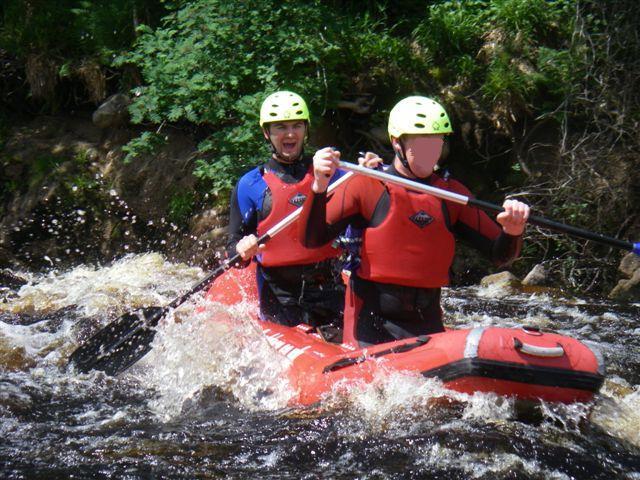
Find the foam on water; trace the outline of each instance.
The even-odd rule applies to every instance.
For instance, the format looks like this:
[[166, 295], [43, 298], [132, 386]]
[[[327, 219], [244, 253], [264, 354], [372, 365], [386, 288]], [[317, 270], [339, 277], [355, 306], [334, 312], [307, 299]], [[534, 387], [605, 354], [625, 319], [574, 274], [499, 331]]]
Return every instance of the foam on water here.
[[[390, 372], [379, 368], [372, 382], [340, 382], [335, 385], [332, 392], [324, 400], [324, 404], [329, 408], [338, 408], [347, 409], [350, 415], [362, 426], [365, 431], [384, 431], [388, 433], [398, 425], [407, 425], [413, 417], [422, 415], [433, 409], [437, 400], [447, 398], [445, 402], [449, 403], [449, 391], [443, 387], [441, 382], [436, 379], [428, 379], [414, 372]], [[358, 435], [362, 433], [350, 426], [345, 433]]]
[[569, 480], [573, 478], [559, 471], [545, 468], [538, 461], [525, 460], [520, 456], [508, 453], [494, 452], [465, 452], [437, 444], [425, 447], [420, 464], [431, 469], [453, 469], [463, 471], [467, 478], [503, 478], [511, 472], [523, 472], [535, 478], [542, 478], [556, 480]]
[[[243, 304], [231, 309], [205, 302], [201, 297], [195, 297], [161, 322], [151, 352], [133, 368], [116, 380], [97, 373], [74, 376], [60, 369], [69, 353], [78, 345], [73, 335], [74, 319], [64, 320], [56, 330], [42, 330], [36, 325], [14, 325], [0, 321], [0, 367], [3, 371], [16, 370], [21, 388], [3, 388], [0, 407], [28, 409], [34, 398], [24, 391], [48, 389], [68, 395], [86, 392], [99, 398], [118, 387], [138, 388], [147, 408], [159, 418], [168, 421], [178, 418], [187, 403], [201, 401], [208, 387], [214, 386], [242, 407], [255, 411], [281, 412], [294, 394], [285, 376], [287, 360], [268, 343], [262, 331], [253, 321], [255, 305]], [[438, 429], [453, 427], [451, 409], [456, 420], [500, 425], [514, 417], [514, 404], [506, 398], [488, 394], [465, 395], [449, 391], [437, 380], [406, 372], [381, 371], [371, 383], [339, 384], [322, 402], [321, 411], [340, 409], [347, 419], [337, 428], [345, 438], [371, 437], [382, 431], [389, 438], [401, 437], [426, 424]], [[99, 268], [80, 266], [70, 271], [31, 278], [31, 283], [21, 288], [15, 297], [0, 305], [0, 311], [15, 314], [41, 315], [75, 305], [85, 315], [98, 318], [102, 325], [133, 307], [166, 304], [205, 275], [200, 269], [167, 262], [159, 253], [126, 256], [110, 266]], [[447, 321], [457, 327], [490, 326], [514, 326], [525, 323], [554, 328], [563, 327], [567, 335], [594, 340], [593, 324], [605, 329], [634, 321], [612, 312], [585, 314], [577, 304], [549, 304], [549, 298], [526, 295], [509, 299], [524, 311], [520, 319], [510, 315], [499, 316], [482, 310], [463, 312], [469, 303], [449, 290]], [[606, 386], [593, 407], [578, 404], [570, 406], [543, 405], [544, 429], [575, 433], [583, 420], [588, 419], [614, 437], [640, 447], [640, 386], [627, 384], [622, 390]], [[470, 478], [479, 478], [521, 462], [519, 467], [527, 471], [540, 467], [505, 454], [494, 463], [486, 462], [479, 455], [466, 451], [467, 459], [439, 444], [424, 447], [425, 463], [449, 462], [457, 468], [470, 468]], [[110, 428], [119, 423], [129, 421], [135, 409], [108, 406], [106, 401], [92, 410], [74, 413], [75, 424], [67, 428]], [[606, 352], [617, 353], [614, 342], [599, 342]], [[264, 457], [265, 465], [275, 462], [279, 455], [269, 454]], [[547, 478], [566, 478], [552, 470], [544, 472]], [[486, 291], [482, 301], [493, 301]]]
[[67, 272], [52, 272], [39, 278], [35, 276], [30, 283], [20, 288], [16, 297], [4, 304], [0, 304], [0, 311], [35, 315], [41, 315], [73, 305], [79, 307], [84, 315], [90, 316], [110, 314], [115, 317], [134, 307], [163, 304], [174, 298], [177, 294], [204, 276], [202, 269], [167, 262], [160, 253], [147, 253], [138, 255], [128, 255], [106, 267], [93, 267], [81, 265]]
[[154, 342], [154, 348], [141, 364], [138, 371], [131, 371], [147, 385], [155, 389], [160, 394], [151, 404], [156, 413], [167, 419], [179, 414], [183, 404], [194, 399], [205, 387], [214, 385], [229, 393], [246, 408], [265, 410], [284, 409], [295, 392], [291, 389], [286, 376], [287, 359], [268, 343], [261, 329], [256, 326], [249, 311], [256, 307], [245, 303], [230, 309], [202, 300], [199, 304], [191, 304], [178, 323], [171, 317], [159, 331]]
[[634, 445], [640, 448], [640, 385], [632, 386], [618, 378], [617, 384], [607, 381], [603, 387], [601, 401], [597, 402], [591, 416], [591, 420], [610, 434]]

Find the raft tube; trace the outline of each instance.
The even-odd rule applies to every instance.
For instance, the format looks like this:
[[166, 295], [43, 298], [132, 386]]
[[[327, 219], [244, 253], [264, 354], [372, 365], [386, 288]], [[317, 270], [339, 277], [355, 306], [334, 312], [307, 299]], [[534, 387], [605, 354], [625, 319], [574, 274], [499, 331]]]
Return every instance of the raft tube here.
[[[531, 327], [513, 328], [479, 327], [471, 329], [457, 329], [356, 349], [350, 345], [326, 342], [313, 326], [302, 324], [290, 327], [256, 319], [266, 337], [287, 363], [289, 380], [297, 394], [292, 400], [292, 405], [310, 405], [318, 402], [339, 382], [346, 386], [351, 381], [370, 382], [379, 370], [419, 372], [422, 376], [439, 378], [448, 389], [464, 393], [491, 392], [521, 400], [569, 403], [590, 401], [599, 390], [604, 380], [604, 364], [600, 355], [576, 339]], [[230, 306], [243, 302], [258, 303], [254, 266], [250, 267], [230, 270], [217, 279], [207, 294], [208, 300]]]

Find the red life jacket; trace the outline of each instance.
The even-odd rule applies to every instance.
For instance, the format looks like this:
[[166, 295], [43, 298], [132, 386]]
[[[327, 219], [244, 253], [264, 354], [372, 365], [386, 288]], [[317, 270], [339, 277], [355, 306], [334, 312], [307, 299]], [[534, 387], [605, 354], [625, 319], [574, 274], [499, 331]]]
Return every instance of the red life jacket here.
[[[453, 260], [455, 249], [455, 239], [448, 227], [448, 223], [453, 224], [457, 218], [459, 210], [449, 202], [445, 205], [440, 199], [428, 194], [409, 191], [402, 187], [391, 184], [385, 184], [390, 196], [390, 208], [384, 220], [376, 227], [364, 229], [361, 250], [361, 263], [356, 275], [364, 279], [377, 282], [423, 288], [437, 288], [449, 284], [449, 270]], [[433, 181], [434, 186], [451, 190], [449, 184], [436, 176]]]
[[[297, 234], [298, 228], [294, 222], [269, 241], [264, 250], [258, 257], [261, 265], [268, 267], [310, 264], [338, 256], [339, 250], [332, 247], [330, 243], [323, 247], [310, 249], [303, 246], [300, 241]], [[292, 184], [285, 183], [278, 176], [266, 170], [263, 177], [271, 193], [272, 199], [272, 206], [269, 215], [258, 223], [257, 230], [258, 236], [263, 235], [270, 228], [300, 206], [311, 192], [313, 179], [312, 166], [300, 182]]]

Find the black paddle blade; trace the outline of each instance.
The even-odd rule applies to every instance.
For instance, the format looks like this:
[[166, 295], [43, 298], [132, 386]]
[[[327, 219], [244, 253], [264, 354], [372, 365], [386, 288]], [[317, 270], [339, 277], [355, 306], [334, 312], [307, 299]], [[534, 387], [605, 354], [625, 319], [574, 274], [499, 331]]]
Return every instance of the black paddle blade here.
[[80, 372], [85, 373], [91, 370], [100, 370], [110, 375], [117, 375], [139, 360], [149, 351], [156, 332], [155, 327], [159, 321], [169, 310], [165, 307], [148, 307], [125, 314], [102, 329], [86, 341], [70, 355], [68, 364]]

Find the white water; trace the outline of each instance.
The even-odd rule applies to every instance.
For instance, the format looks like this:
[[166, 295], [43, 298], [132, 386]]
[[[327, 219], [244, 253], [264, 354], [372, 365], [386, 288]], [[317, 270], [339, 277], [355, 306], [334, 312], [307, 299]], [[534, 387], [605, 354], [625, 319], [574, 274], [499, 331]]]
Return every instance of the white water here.
[[[38, 324], [23, 326], [0, 322], [0, 367], [5, 373], [14, 370], [23, 383], [45, 384], [46, 388], [66, 390], [100, 388], [110, 382], [129, 382], [141, 390], [155, 393], [146, 398], [146, 407], [159, 418], [168, 422], [180, 417], [185, 405], [204, 401], [209, 387], [230, 396], [243, 408], [258, 411], [279, 411], [285, 409], [294, 393], [283, 374], [284, 358], [270, 346], [262, 332], [250, 319], [252, 306], [246, 304], [230, 311], [195, 297], [160, 324], [153, 350], [136, 366], [115, 381], [96, 374], [75, 377], [61, 369], [69, 353], [78, 346], [75, 319], [63, 320], [60, 328], [43, 332]], [[135, 307], [165, 304], [205, 276], [200, 269], [168, 262], [159, 254], [130, 255], [109, 266], [98, 268], [80, 266], [68, 271], [32, 277], [30, 284], [21, 288], [15, 297], [0, 305], [0, 312], [41, 316], [69, 306], [76, 306], [81, 314], [103, 326], [110, 320]], [[478, 394], [470, 396], [448, 391], [437, 381], [412, 374], [383, 373], [370, 384], [338, 385], [320, 406], [322, 410], [341, 409], [349, 419], [340, 430], [345, 437], [364, 437], [380, 431], [391, 437], [410, 434], [412, 419], [432, 418], [437, 429], [450, 427], [451, 418], [441, 412], [451, 404], [462, 411], [455, 421], [495, 423], [507, 422], [516, 415], [512, 401], [494, 395]], [[614, 437], [640, 448], [640, 388], [616, 377], [609, 379], [595, 405], [543, 406], [546, 429], [576, 432], [581, 421], [588, 419]], [[597, 341], [599, 337], [593, 330], [594, 323], [601, 328], [620, 319], [612, 312], [592, 318], [581, 313], [575, 306], [558, 303], [550, 312], [573, 319], [581, 328], [563, 331], [557, 321], [538, 309], [525, 318], [500, 318], [481, 312], [463, 314], [452, 308], [448, 318], [453, 325], [468, 327], [483, 325], [515, 326], [524, 323], [555, 329], [572, 336], [588, 335]], [[108, 413], [84, 412], [78, 423], [102, 422], [109, 425], [127, 421], [130, 414], [125, 408]], [[425, 449], [425, 462], [448, 462], [465, 465], [470, 461], [436, 445]], [[483, 471], [481, 457], [472, 460], [471, 478], [484, 475], [492, 468], [506, 468], [518, 459], [507, 456]], [[516, 301], [533, 307], [551, 303], [549, 297], [523, 296]], [[9, 389], [0, 398], [2, 404], [29, 401]], [[449, 306], [464, 302], [449, 291]], [[599, 345], [607, 352], [616, 350], [614, 344], [605, 342]], [[550, 470], [547, 478], [565, 478]], [[541, 467], [533, 464], [522, 466], [526, 471]], [[479, 290], [479, 295], [491, 298], [490, 292]], [[219, 317], [230, 317], [226, 322], [211, 321]]]

